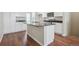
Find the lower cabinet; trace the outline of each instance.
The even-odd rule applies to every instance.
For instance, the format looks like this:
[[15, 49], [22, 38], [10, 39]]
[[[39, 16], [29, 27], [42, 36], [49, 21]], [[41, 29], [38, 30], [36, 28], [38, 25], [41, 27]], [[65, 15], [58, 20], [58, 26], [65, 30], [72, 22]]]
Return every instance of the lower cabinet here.
[[27, 26], [28, 30], [28, 35], [41, 45], [47, 45], [54, 41], [54, 25], [44, 26], [40, 27], [29, 25]]
[[44, 39], [43, 41], [44, 37], [44, 32], [43, 27], [38, 27], [30, 25], [27, 26], [28, 30], [28, 35], [30, 36], [37, 42], [41, 45], [44, 45]]
[[54, 41], [54, 29], [55, 25], [51, 25], [49, 26], [45, 26], [44, 29], [44, 45], [48, 45], [52, 42]]
[[37, 29], [34, 28], [31, 33], [32, 33], [32, 35], [34, 38], [36, 40], [41, 44], [43, 45], [44, 43], [42, 42], [44, 42], [43, 38], [44, 40], [44, 32], [43, 28], [41, 29], [37, 28]]
[[63, 34], [63, 23], [56, 23], [55, 27], [54, 31], [55, 29], [55, 33], [59, 34]]

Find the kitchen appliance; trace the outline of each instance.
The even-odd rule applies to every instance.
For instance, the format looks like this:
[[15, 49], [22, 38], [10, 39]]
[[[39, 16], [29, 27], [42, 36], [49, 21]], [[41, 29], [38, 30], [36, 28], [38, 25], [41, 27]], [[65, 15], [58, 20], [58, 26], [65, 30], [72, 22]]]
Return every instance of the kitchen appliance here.
[[47, 17], [54, 17], [54, 12], [49, 12], [48, 14], [47, 12]]

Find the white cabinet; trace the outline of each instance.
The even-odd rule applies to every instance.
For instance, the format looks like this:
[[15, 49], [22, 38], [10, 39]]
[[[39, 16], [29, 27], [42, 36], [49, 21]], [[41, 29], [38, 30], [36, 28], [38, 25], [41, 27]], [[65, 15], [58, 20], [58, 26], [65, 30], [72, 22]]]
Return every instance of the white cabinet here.
[[[55, 28], [55, 33], [59, 34], [63, 34], [63, 23], [56, 23]], [[54, 17], [59, 17], [59, 20], [58, 18], [56, 18], [60, 21], [63, 21], [64, 20], [63, 16], [64, 17], [64, 12], [54, 12]], [[61, 17], [62, 15], [62, 18], [60, 18]]]
[[31, 14], [31, 23], [35, 21], [36, 19], [36, 14], [37, 13], [33, 12]]
[[46, 26], [38, 27], [31, 25], [26, 26], [28, 27], [28, 35], [41, 45], [47, 45], [54, 41], [54, 25], [53, 25]]
[[3, 15], [3, 19], [4, 29], [4, 33], [10, 33], [12, 28], [11, 29], [10, 17], [10, 13], [8, 12], [4, 12]]
[[44, 18], [47, 17], [47, 13], [45, 12], [33, 12], [32, 11], [31, 16], [30, 22], [32, 23], [37, 22], [41, 22], [39, 23], [43, 22]]
[[38, 43], [39, 41], [42, 46], [44, 41], [44, 39], [43, 41], [44, 37], [44, 32], [43, 27], [40, 29], [36, 27], [34, 27], [33, 26], [32, 35]]
[[56, 23], [55, 27], [54, 31], [55, 29], [55, 33], [59, 34], [63, 34], [63, 23]]
[[42, 17], [47, 17], [47, 13], [46, 12], [42, 12], [39, 14], [42, 14]]
[[30, 23], [32, 24], [39, 21], [38, 14], [37, 12], [32, 12], [31, 15]]
[[27, 28], [28, 28], [28, 32], [27, 30], [29, 36], [31, 37], [37, 42], [41, 45], [44, 45], [44, 39], [43, 41], [44, 37], [44, 32], [43, 27], [37, 27], [32, 25], [28, 25]]
[[54, 12], [54, 16], [63, 16], [63, 12]]
[[37, 13], [42, 15], [42, 17], [47, 17], [47, 12], [39, 12]]
[[1, 41], [3, 34], [3, 17], [2, 19], [3, 15], [1, 11], [0, 13], [0, 41]]
[[31, 15], [32, 13], [31, 12], [27, 12], [26, 14], [26, 18], [27, 24], [30, 24], [31, 22], [30, 23], [31, 19]]
[[54, 41], [54, 25], [48, 25], [50, 26], [45, 26], [44, 29], [44, 45], [49, 45], [50, 43]]
[[[21, 22], [16, 22], [16, 20], [20, 20], [21, 19], [22, 20], [26, 20], [26, 13], [24, 12], [16, 12], [14, 13], [15, 12], [11, 13], [10, 20], [12, 29], [15, 29], [11, 31], [15, 32], [22, 31], [26, 30], [27, 26], [25, 23]], [[17, 19], [18, 17], [19, 19]], [[16, 19], [16, 17], [17, 17], [17, 18]]]
[[21, 22], [16, 22], [16, 17], [26, 17], [26, 13], [24, 12], [4, 12], [3, 15], [4, 28], [4, 33], [8, 33], [20, 31], [26, 30], [27, 26], [26, 28], [27, 25]]

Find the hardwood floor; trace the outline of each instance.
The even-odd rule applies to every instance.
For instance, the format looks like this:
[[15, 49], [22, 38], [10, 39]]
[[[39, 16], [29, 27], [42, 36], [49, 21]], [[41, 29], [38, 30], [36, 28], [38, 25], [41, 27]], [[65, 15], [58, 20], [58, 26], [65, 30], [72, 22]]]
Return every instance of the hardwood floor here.
[[[25, 33], [25, 31], [21, 31], [21, 32], [12, 33], [6, 34], [4, 35], [2, 40], [0, 44], [0, 46], [23, 46], [24, 45], [23, 41]], [[32, 39], [31, 37], [27, 36], [27, 39], [26, 46], [40, 46], [37, 42]]]
[[56, 34], [55, 33], [55, 38], [54, 42], [50, 43], [49, 46], [79, 46], [79, 38], [74, 36], [64, 37], [60, 35]]
[[[55, 38], [54, 42], [52, 42], [47, 46], [79, 46], [79, 38], [74, 36], [64, 37], [60, 35], [56, 34], [55, 33]], [[31, 38], [30, 39], [28, 35], [29, 40], [28, 38], [28, 41], [30, 46], [39, 46], [39, 44], [38, 44], [32, 41], [34, 40]]]
[[[2, 40], [0, 44], [0, 46], [23, 46], [23, 41], [25, 33], [25, 31], [23, 31], [21, 32], [14, 33], [6, 34], [4, 35]], [[74, 36], [64, 37], [60, 35], [56, 34], [55, 33], [55, 38], [54, 42], [52, 42], [47, 46], [79, 46], [79, 38]], [[27, 36], [27, 39], [26, 46], [40, 46], [37, 42], [32, 39], [31, 37]]]
[[27, 46], [40, 46], [40, 44], [39, 44], [35, 41], [28, 35], [27, 38]]
[[22, 46], [23, 45], [23, 41], [25, 33], [25, 31], [21, 31], [21, 32], [12, 33], [6, 34], [4, 35], [2, 40], [0, 44], [0, 46]]

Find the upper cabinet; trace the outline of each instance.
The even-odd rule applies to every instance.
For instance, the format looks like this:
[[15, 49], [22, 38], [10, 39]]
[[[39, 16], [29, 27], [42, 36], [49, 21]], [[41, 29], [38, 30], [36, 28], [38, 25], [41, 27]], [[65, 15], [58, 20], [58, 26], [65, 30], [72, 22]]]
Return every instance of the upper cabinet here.
[[39, 12], [37, 13], [42, 15], [42, 17], [47, 17], [47, 12]]
[[63, 16], [63, 12], [54, 12], [54, 16]]
[[43, 22], [44, 18], [48, 16], [47, 15], [46, 12], [32, 12], [31, 15], [31, 21], [29, 22], [34, 23], [39, 23]]

